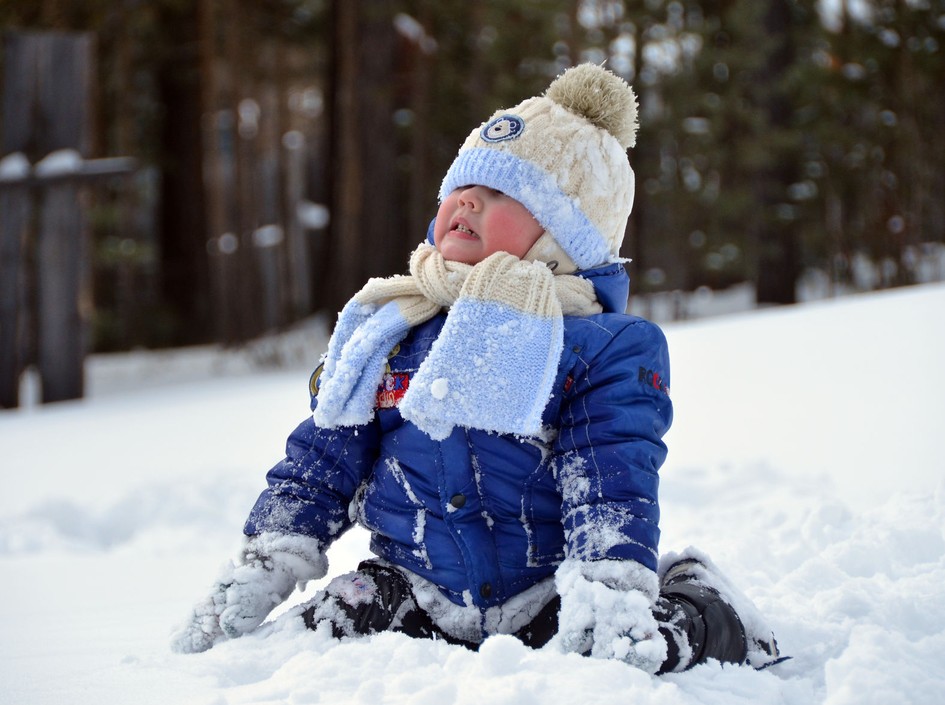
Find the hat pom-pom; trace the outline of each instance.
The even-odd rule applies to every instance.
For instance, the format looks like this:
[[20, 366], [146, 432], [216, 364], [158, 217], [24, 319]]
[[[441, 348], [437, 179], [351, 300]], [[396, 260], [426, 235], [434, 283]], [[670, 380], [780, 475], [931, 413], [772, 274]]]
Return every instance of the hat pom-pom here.
[[545, 94], [548, 99], [585, 118], [596, 126], [607, 131], [615, 137], [624, 149], [634, 147], [637, 130], [637, 99], [632, 89], [624, 80], [613, 73], [595, 64], [583, 64], [567, 70], [551, 83]]

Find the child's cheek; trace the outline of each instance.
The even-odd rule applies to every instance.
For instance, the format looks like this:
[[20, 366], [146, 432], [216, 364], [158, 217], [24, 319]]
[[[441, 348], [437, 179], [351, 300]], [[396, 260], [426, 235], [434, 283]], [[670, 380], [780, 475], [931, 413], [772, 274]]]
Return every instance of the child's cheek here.
[[443, 202], [438, 210], [433, 229], [434, 247], [440, 248], [443, 238], [446, 233], [449, 223], [449, 217], [448, 213], [449, 209], [445, 201]]
[[501, 249], [519, 257], [525, 254], [541, 232], [541, 228], [527, 211], [520, 213], [508, 210], [493, 213], [489, 223], [489, 231], [492, 235], [492, 243], [496, 249]]

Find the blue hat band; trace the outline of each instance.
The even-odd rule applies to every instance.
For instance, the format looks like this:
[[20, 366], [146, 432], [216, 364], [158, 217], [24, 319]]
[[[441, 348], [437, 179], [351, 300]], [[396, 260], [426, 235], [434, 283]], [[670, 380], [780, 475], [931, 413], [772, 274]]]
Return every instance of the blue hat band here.
[[507, 152], [485, 147], [462, 150], [449, 169], [442, 183], [439, 196], [441, 201], [455, 189], [463, 186], [480, 185], [498, 190], [522, 203], [571, 258], [580, 269], [586, 269], [611, 261], [613, 257], [601, 233], [569, 196], [559, 188], [554, 177], [534, 163]]

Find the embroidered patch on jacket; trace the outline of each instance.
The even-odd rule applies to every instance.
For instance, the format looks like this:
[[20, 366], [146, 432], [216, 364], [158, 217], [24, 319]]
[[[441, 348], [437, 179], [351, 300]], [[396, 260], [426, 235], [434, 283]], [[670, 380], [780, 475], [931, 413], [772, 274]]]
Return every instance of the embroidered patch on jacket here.
[[516, 115], [508, 114], [496, 118], [491, 121], [482, 128], [481, 133], [482, 139], [488, 142], [499, 142], [517, 138], [523, 132], [525, 125], [524, 120]]
[[670, 390], [658, 373], [640, 366], [638, 369], [638, 382], [658, 390], [664, 393], [668, 396], [670, 394]]
[[385, 373], [379, 386], [376, 398], [376, 408], [381, 409], [387, 409], [396, 407], [406, 392], [409, 386], [409, 375], [406, 373], [394, 373], [389, 371]]

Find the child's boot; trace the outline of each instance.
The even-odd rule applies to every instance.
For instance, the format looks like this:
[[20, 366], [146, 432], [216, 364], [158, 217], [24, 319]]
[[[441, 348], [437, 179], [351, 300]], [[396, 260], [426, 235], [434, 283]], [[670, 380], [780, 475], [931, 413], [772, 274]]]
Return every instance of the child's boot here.
[[668, 656], [659, 672], [682, 671], [710, 659], [764, 668], [781, 660], [776, 641], [761, 619], [750, 600], [732, 587], [706, 556], [695, 557], [691, 549], [686, 556], [672, 561], [662, 570], [660, 594], [655, 613], [668, 648]]

